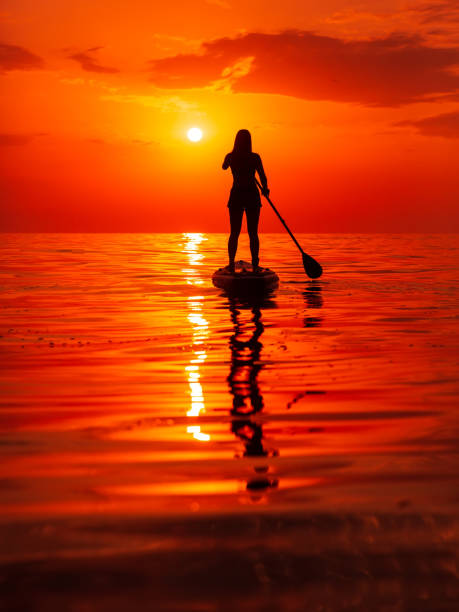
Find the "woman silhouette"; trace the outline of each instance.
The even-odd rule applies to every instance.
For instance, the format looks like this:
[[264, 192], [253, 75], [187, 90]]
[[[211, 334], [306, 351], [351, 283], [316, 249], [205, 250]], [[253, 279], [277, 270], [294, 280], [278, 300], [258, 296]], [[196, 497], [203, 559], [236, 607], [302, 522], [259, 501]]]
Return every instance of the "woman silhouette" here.
[[246, 215], [253, 269], [259, 272], [259, 249], [258, 226], [261, 204], [260, 196], [255, 179], [255, 172], [258, 172], [264, 195], [270, 195], [260, 155], [252, 152], [252, 143], [250, 131], [241, 128], [236, 135], [233, 150], [226, 155], [222, 166], [225, 171], [230, 166], [233, 177], [233, 182], [228, 203], [231, 231], [228, 243], [229, 265], [230, 270], [233, 274], [235, 270], [235, 259], [238, 243], [238, 239], [241, 229], [244, 210]]

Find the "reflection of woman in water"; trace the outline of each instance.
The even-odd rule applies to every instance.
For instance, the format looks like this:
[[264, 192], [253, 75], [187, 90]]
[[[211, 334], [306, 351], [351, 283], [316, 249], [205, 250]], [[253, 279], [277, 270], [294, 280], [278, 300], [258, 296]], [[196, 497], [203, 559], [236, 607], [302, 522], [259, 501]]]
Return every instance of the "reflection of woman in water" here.
[[270, 195], [260, 155], [252, 152], [251, 134], [248, 130], [242, 129], [236, 135], [232, 152], [227, 154], [222, 166], [225, 171], [230, 166], [233, 177], [233, 184], [228, 203], [230, 218], [231, 231], [228, 243], [229, 265], [230, 271], [234, 272], [234, 263], [237, 250], [238, 240], [241, 229], [244, 209], [246, 213], [247, 227], [250, 240], [250, 247], [254, 272], [259, 270], [259, 249], [258, 226], [261, 204], [260, 196], [255, 179], [255, 172], [258, 172], [264, 195]]
[[[230, 339], [231, 359], [231, 365], [228, 380], [231, 394], [233, 398], [231, 414], [232, 418], [232, 431], [244, 444], [244, 457], [263, 457], [277, 455], [277, 451], [268, 450], [264, 447], [262, 425], [254, 419], [255, 415], [263, 410], [263, 399], [258, 381], [258, 375], [263, 366], [260, 361], [262, 345], [260, 338], [264, 330], [260, 307], [255, 304], [248, 305], [252, 315], [249, 323], [240, 321], [240, 309], [243, 305], [230, 297], [229, 307], [234, 328], [234, 333]], [[277, 480], [267, 476], [268, 466], [258, 466], [254, 469], [258, 475], [247, 482], [247, 490], [260, 490], [277, 486]]]
[[262, 345], [259, 339], [263, 332], [264, 327], [261, 321], [261, 313], [259, 308], [253, 307], [252, 312], [252, 319], [253, 327], [249, 339], [243, 339], [244, 333], [244, 326], [239, 319], [239, 312], [235, 301], [230, 301], [231, 318], [234, 326], [234, 333], [230, 340], [231, 356], [231, 366], [228, 381], [233, 399], [233, 407], [231, 412], [233, 417], [232, 430], [245, 444], [244, 456], [258, 455], [262, 456], [267, 454], [262, 445], [262, 430], [260, 426], [251, 420], [251, 416], [263, 410], [263, 400], [258, 383], [258, 374], [262, 367], [260, 356]]

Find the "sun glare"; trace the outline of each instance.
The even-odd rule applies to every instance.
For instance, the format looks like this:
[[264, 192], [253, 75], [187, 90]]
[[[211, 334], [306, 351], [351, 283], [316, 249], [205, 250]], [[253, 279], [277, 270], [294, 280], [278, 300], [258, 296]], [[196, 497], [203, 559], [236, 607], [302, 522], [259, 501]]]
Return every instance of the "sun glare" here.
[[203, 135], [202, 131], [200, 128], [196, 127], [192, 127], [188, 130], [187, 135], [189, 140], [193, 142], [197, 142], [201, 140]]

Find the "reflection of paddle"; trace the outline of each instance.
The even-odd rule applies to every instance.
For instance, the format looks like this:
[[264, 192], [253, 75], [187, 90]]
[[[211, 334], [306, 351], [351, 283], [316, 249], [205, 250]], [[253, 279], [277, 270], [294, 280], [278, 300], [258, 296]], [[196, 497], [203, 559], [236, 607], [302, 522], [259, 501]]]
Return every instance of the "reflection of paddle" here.
[[282, 223], [292, 239], [300, 251], [302, 255], [304, 269], [306, 273], [310, 278], [314, 279], [319, 278], [322, 274], [322, 267], [316, 260], [306, 253], [304, 251], [285, 222], [273, 203], [269, 197], [263, 193], [263, 189], [261, 185], [257, 179], [255, 179], [258, 186], [261, 190], [262, 193], [267, 200]]

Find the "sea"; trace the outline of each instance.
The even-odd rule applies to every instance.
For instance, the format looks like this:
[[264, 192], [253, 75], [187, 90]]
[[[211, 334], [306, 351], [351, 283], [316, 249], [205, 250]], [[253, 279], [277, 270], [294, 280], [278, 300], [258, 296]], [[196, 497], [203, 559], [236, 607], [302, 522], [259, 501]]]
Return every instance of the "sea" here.
[[[300, 253], [287, 234], [261, 234], [261, 264], [278, 272], [280, 285], [271, 295], [236, 297], [212, 286], [212, 272], [227, 263], [226, 234], [2, 234], [0, 254], [0, 430], [0, 598], [5, 610], [76, 612], [142, 610], [185, 612], [237, 611], [445, 611], [458, 609], [459, 293], [458, 288], [459, 238], [452, 234], [298, 234], [298, 242], [323, 265], [323, 277], [314, 281], [305, 276]], [[242, 235], [237, 258], [251, 261], [247, 236]]]

